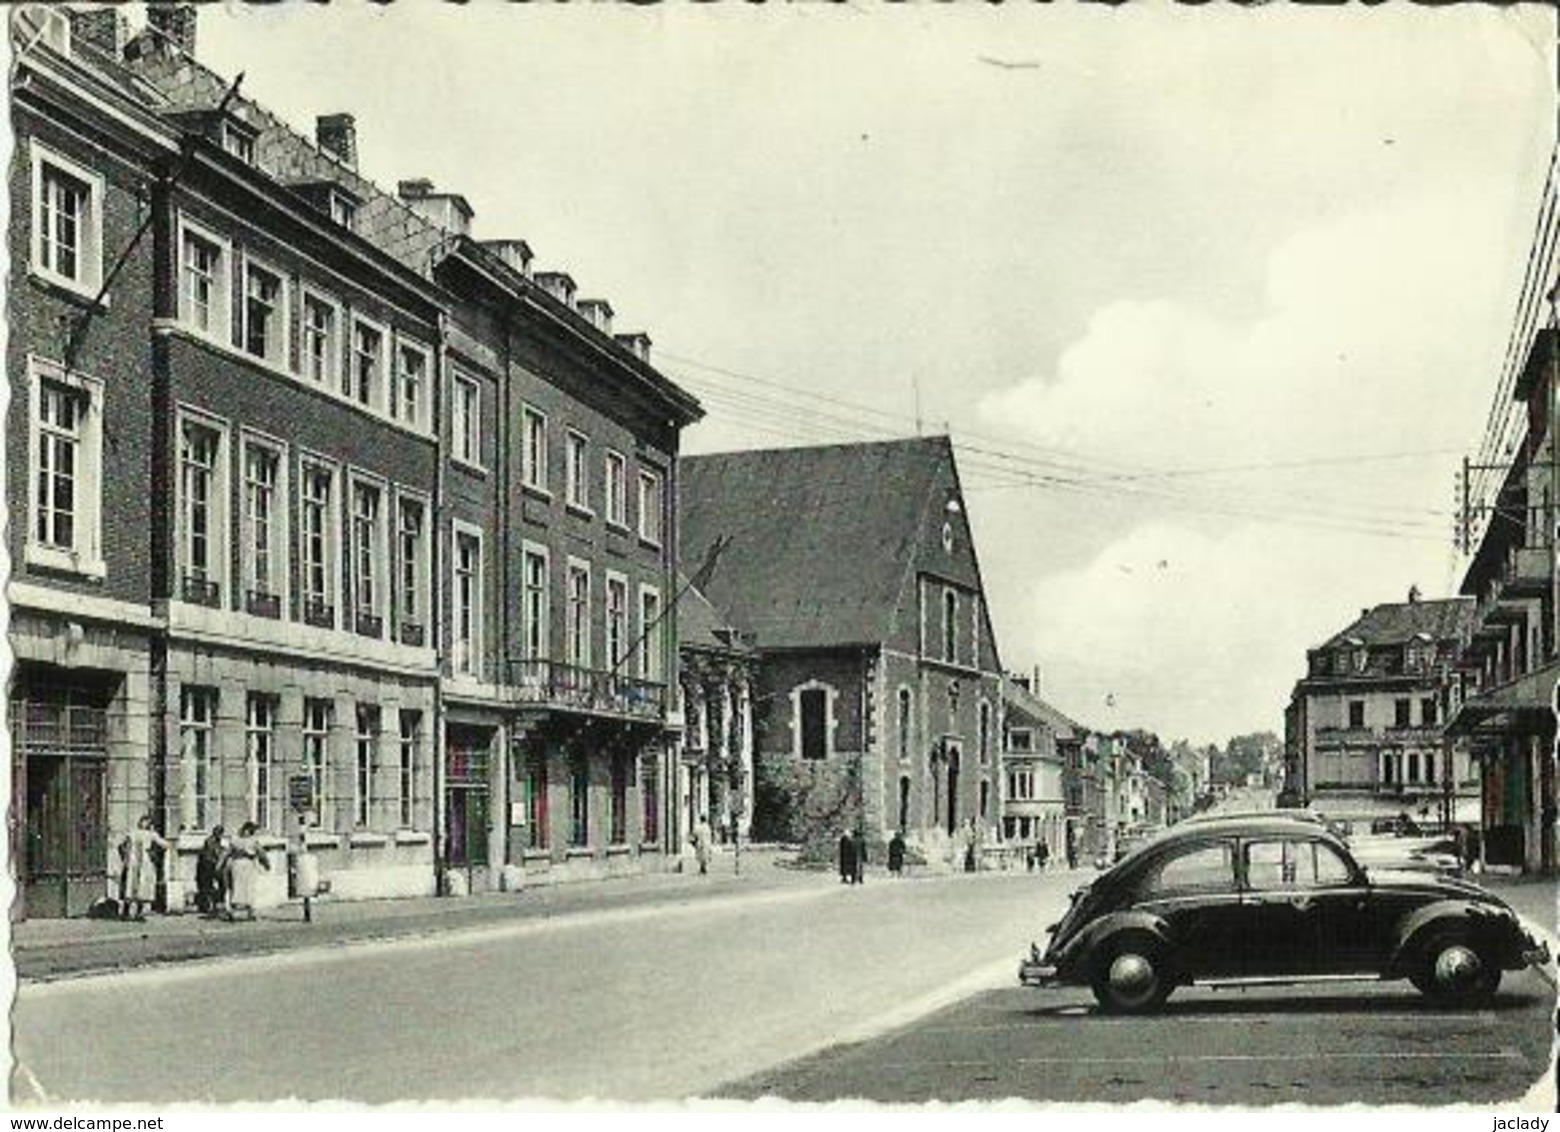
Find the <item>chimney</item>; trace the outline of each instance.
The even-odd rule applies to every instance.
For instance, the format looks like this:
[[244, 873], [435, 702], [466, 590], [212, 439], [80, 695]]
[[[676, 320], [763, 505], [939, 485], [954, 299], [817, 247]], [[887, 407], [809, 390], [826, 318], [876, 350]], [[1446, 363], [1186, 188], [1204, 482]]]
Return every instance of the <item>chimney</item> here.
[[1408, 604], [1418, 604], [1421, 599], [1421, 592], [1417, 584], [1412, 584], [1408, 594]]
[[196, 42], [196, 7], [191, 3], [153, 3], [148, 6], [147, 15], [148, 26], [158, 35], [164, 44], [174, 47], [187, 56], [194, 57]]
[[1015, 685], [1026, 692], [1032, 692], [1033, 690], [1028, 676], [1015, 673], [1011, 673], [1009, 677]]
[[128, 37], [128, 27], [124, 17], [116, 8], [96, 8], [69, 12], [72, 41], [87, 44], [112, 59], [119, 60]]
[[357, 169], [357, 150], [354, 116], [348, 113], [334, 113], [316, 117], [316, 141], [319, 148], [353, 171]]
[[425, 178], [398, 181], [397, 192], [399, 199], [425, 220], [450, 232], [469, 237], [471, 221], [474, 214], [468, 202], [460, 194], [436, 192], [432, 181]]
[[536, 282], [550, 295], [572, 309], [575, 305], [575, 297], [576, 285], [571, 276], [563, 272], [538, 272], [534, 277]]
[[615, 340], [629, 350], [638, 358], [646, 363], [650, 362], [651, 338], [647, 333], [640, 332], [613, 335]]
[[608, 301], [601, 299], [585, 299], [578, 302], [578, 310], [596, 329], [608, 335], [612, 334], [612, 327], [613, 309]]
[[523, 277], [530, 278], [531, 272], [532, 250], [524, 240], [515, 239], [481, 241], [483, 246], [493, 252], [508, 266]]
[[1041, 670], [1039, 665], [1034, 665], [1032, 671], [1032, 693], [1039, 697], [1042, 688], [1041, 681]]

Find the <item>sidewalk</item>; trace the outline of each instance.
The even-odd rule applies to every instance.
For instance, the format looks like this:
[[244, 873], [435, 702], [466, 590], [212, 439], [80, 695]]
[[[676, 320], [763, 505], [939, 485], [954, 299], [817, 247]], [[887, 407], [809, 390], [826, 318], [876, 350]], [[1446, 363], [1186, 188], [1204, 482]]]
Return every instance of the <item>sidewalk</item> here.
[[459, 897], [436, 897], [334, 902], [328, 896], [312, 901], [312, 922], [304, 923], [302, 903], [293, 902], [260, 911], [255, 922], [228, 923], [195, 915], [149, 916], [145, 922], [79, 919], [25, 921], [10, 925], [11, 953], [19, 981], [41, 981], [147, 965], [266, 953], [371, 940], [400, 938], [601, 910], [676, 904], [791, 887], [818, 886], [835, 881], [831, 875], [788, 867], [788, 861], [772, 854], [744, 852], [738, 877], [730, 853], [713, 857], [707, 877], [690, 870]]

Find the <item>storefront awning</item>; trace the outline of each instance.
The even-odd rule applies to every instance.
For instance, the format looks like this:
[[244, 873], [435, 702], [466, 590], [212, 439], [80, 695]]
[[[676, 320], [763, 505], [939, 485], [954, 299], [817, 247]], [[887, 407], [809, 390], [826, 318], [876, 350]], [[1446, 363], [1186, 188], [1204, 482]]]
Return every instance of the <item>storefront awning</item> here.
[[1530, 731], [1554, 718], [1557, 681], [1560, 681], [1560, 662], [1554, 662], [1514, 681], [1468, 699], [1449, 722], [1445, 730], [1448, 737], [1508, 734]]

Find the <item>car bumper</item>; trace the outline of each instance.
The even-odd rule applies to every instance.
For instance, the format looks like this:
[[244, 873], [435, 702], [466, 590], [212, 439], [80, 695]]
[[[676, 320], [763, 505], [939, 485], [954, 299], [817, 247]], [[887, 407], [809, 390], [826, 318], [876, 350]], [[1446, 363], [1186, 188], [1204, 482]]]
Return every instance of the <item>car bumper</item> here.
[[1548, 965], [1551, 960], [1551, 953], [1547, 943], [1537, 942], [1528, 939], [1529, 946], [1522, 951], [1521, 955], [1524, 965], [1543, 967]]
[[1018, 974], [1020, 984], [1028, 987], [1043, 988], [1059, 986], [1061, 982], [1056, 965], [1045, 962], [1037, 947], [1032, 945], [1030, 953], [1021, 959]]

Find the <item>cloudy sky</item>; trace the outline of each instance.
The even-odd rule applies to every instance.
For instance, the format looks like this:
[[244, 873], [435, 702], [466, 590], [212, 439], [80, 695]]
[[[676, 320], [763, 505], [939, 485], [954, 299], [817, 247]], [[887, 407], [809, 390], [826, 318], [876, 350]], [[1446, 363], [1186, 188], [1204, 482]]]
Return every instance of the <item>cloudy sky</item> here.
[[1492, 397], [1553, 144], [1554, 16], [1545, 7], [1172, 9], [1167, 7], [565, 6], [203, 7], [198, 53], [224, 73], [246, 72], [245, 91], [307, 130], [317, 113], [355, 112], [363, 171], [383, 184], [423, 175], [471, 200], [478, 237], [526, 237], [544, 268], [570, 270], [585, 294], [611, 299], [620, 329], [648, 329], [661, 366], [704, 398], [710, 417], [685, 437], [688, 451], [879, 438], [946, 429], [954, 435], [1005, 664], [1040, 669], [1046, 697], [1096, 728], [1143, 726], [1204, 742], [1280, 724], [1305, 652], [1375, 602], [1451, 592], [1460, 574], [1451, 539], [1455, 468], [1477, 442]]

